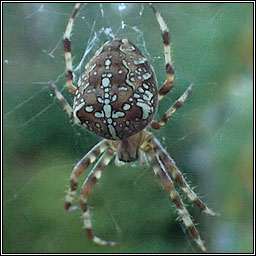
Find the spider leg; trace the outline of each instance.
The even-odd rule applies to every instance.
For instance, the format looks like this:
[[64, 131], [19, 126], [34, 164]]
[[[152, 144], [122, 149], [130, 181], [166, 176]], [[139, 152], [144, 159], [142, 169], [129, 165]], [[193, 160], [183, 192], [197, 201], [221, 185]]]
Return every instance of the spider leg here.
[[188, 88], [179, 99], [175, 101], [173, 105], [169, 108], [159, 121], [155, 121], [151, 122], [150, 127], [154, 129], [159, 129], [166, 124], [168, 120], [175, 111], [180, 107], [181, 107], [187, 98], [189, 94], [194, 87], [194, 84], [191, 84]]
[[76, 191], [78, 183], [78, 179], [79, 177], [88, 167], [90, 165], [96, 160], [98, 156], [104, 152], [108, 146], [107, 145], [106, 140], [102, 140], [91, 149], [76, 165], [73, 170], [70, 177], [70, 187], [67, 192], [65, 200], [65, 204], [64, 209], [68, 211], [73, 201], [76, 194]]
[[174, 78], [174, 71], [171, 56], [170, 37], [169, 29], [168, 28], [166, 23], [161, 15], [157, 10], [155, 6], [151, 3], [149, 3], [155, 15], [160, 27], [162, 34], [163, 41], [164, 47], [165, 63], [166, 71], [166, 75], [167, 79], [166, 80], [160, 89], [158, 95], [158, 99], [159, 101], [170, 91], [173, 86]]
[[158, 156], [160, 161], [168, 172], [169, 172], [171, 176], [181, 187], [182, 191], [186, 194], [190, 201], [194, 203], [200, 210], [212, 216], [213, 216], [217, 215], [210, 209], [200, 200], [196, 194], [190, 187], [177, 167], [174, 161], [166, 151], [161, 145], [159, 141], [155, 138], [154, 138], [152, 142], [154, 145], [154, 151]]
[[78, 11], [81, 4], [80, 3], [76, 3], [71, 16], [69, 20], [63, 37], [64, 49], [65, 54], [66, 74], [66, 85], [70, 93], [74, 95], [77, 88], [73, 85], [72, 80], [73, 82], [73, 68], [72, 64], [71, 45], [71, 38], [70, 40], [73, 25]]
[[81, 190], [80, 201], [80, 205], [83, 212], [83, 216], [82, 214], [85, 229], [87, 230], [88, 236], [92, 241], [100, 245], [108, 245], [113, 246], [117, 244], [117, 242], [113, 241], [106, 241], [94, 235], [93, 229], [92, 227], [91, 216], [87, 203], [87, 198], [97, 181], [102, 175], [103, 172], [105, 168], [109, 163], [114, 156], [115, 154], [114, 150], [108, 149], [101, 157], [96, 164], [85, 181], [83, 185]]
[[202, 240], [191, 218], [191, 217], [183, 203], [181, 198], [179, 194], [175, 188], [172, 180], [166, 171], [165, 168], [153, 150], [150, 155], [150, 158], [155, 174], [158, 178], [163, 188], [170, 193], [170, 196], [172, 200], [175, 204], [177, 208], [178, 212], [178, 214], [181, 218], [184, 224], [197, 244], [203, 252], [206, 252], [206, 249]]
[[59, 90], [56, 85], [53, 81], [50, 81], [50, 85], [54, 90], [56, 97], [58, 100], [62, 105], [64, 109], [67, 113], [70, 119], [76, 124], [81, 123], [77, 119], [73, 114], [73, 110], [72, 108], [64, 97]]

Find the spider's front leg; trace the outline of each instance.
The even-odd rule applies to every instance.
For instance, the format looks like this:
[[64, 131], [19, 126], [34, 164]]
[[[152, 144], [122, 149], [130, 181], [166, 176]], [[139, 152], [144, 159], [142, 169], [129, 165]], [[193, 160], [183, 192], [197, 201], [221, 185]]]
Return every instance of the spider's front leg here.
[[94, 235], [93, 228], [92, 229], [91, 215], [89, 209], [88, 210], [87, 199], [88, 195], [90, 194], [94, 186], [100, 177], [101, 177], [104, 170], [116, 153], [111, 149], [109, 148], [101, 157], [98, 161], [89, 175], [85, 181], [81, 189], [80, 201], [80, 205], [83, 212], [83, 216], [82, 214], [85, 229], [87, 230], [88, 236], [92, 241], [100, 245], [108, 245], [113, 246], [117, 244], [117, 242], [113, 241], [107, 241], [100, 238]]
[[195, 204], [200, 210], [209, 215], [213, 216], [217, 215], [212, 210], [208, 208], [206, 204], [201, 201], [196, 194], [190, 187], [177, 167], [174, 161], [171, 157], [161, 145], [159, 141], [155, 138], [153, 138], [152, 143], [154, 148], [154, 152], [156, 153], [159, 158], [159, 161], [165, 168], [170, 174], [173, 179], [179, 184], [182, 190], [187, 196], [191, 202]]
[[88, 168], [88, 166], [92, 164], [98, 157], [100, 155], [105, 151], [108, 146], [107, 142], [106, 140], [102, 140], [89, 151], [76, 165], [73, 170], [70, 177], [70, 187], [67, 192], [64, 209], [69, 210], [72, 203], [76, 194], [76, 191], [78, 183], [78, 179], [81, 174]]
[[177, 208], [179, 217], [181, 217], [182, 220], [185, 226], [189, 231], [191, 235], [197, 244], [203, 252], [206, 252], [206, 248], [191, 218], [189, 213], [184, 205], [182, 200], [179, 194], [175, 188], [172, 180], [166, 171], [164, 167], [156, 153], [152, 150], [149, 154], [149, 158], [152, 165], [155, 173], [159, 180], [163, 188], [170, 193], [170, 196], [172, 200], [175, 204]]

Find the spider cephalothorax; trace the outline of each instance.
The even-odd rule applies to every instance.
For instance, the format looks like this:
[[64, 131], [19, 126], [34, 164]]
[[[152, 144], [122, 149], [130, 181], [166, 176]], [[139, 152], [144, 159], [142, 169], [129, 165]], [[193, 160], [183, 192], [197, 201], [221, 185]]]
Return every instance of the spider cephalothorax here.
[[84, 225], [90, 239], [99, 245], [115, 245], [117, 242], [106, 241], [94, 235], [91, 220], [91, 215], [87, 203], [87, 198], [97, 181], [101, 177], [104, 170], [115, 155], [118, 161], [129, 162], [138, 160], [140, 156], [146, 156], [162, 186], [169, 194], [177, 208], [178, 214], [195, 241], [202, 251], [206, 251], [204, 244], [175, 186], [174, 182], [178, 185], [191, 202], [204, 212], [210, 215], [216, 215], [197, 196], [188, 184], [170, 156], [148, 129], [158, 129], [165, 125], [172, 114], [183, 104], [194, 85], [189, 86], [182, 96], [169, 108], [160, 120], [153, 120], [159, 102], [172, 88], [174, 79], [174, 72], [171, 57], [169, 33], [168, 27], [154, 5], [150, 4], [160, 26], [164, 47], [165, 60], [166, 80], [158, 92], [155, 74], [147, 59], [136, 46], [126, 39], [118, 39], [105, 43], [96, 53], [86, 66], [78, 81], [78, 87], [73, 86], [73, 74], [70, 37], [74, 20], [81, 4], [77, 3], [69, 20], [64, 36], [64, 46], [66, 65], [66, 84], [69, 91], [74, 97], [73, 109], [60, 92], [54, 82], [50, 83], [53, 88], [58, 99], [73, 122], [104, 138], [87, 153], [77, 164], [72, 171], [70, 179], [70, 186], [65, 199], [65, 210], [69, 209], [75, 197], [79, 176], [101, 155], [82, 186], [79, 200], [83, 215]]

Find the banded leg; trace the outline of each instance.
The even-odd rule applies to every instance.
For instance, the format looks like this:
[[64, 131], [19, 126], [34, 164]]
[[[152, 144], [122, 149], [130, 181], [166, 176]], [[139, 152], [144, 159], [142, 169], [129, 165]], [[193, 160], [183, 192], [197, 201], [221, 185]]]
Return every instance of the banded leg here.
[[197, 244], [203, 252], [206, 252], [206, 249], [202, 240], [190, 216], [186, 208], [183, 203], [181, 198], [179, 194], [175, 188], [172, 180], [166, 171], [163, 165], [156, 155], [155, 156], [155, 152], [152, 152], [150, 157], [153, 167], [154, 171], [160, 182], [163, 188], [170, 193], [170, 196], [172, 200], [175, 204], [178, 210], [178, 214], [181, 218], [185, 226], [189, 231], [191, 235]]
[[166, 123], [173, 113], [180, 107], [181, 107], [187, 98], [189, 94], [194, 87], [194, 84], [191, 84], [188, 88], [179, 99], [175, 101], [173, 105], [169, 108], [159, 121], [155, 121], [151, 122], [150, 127], [154, 129], [159, 129], [166, 124]]
[[72, 29], [74, 22], [76, 16], [78, 11], [81, 4], [80, 3], [76, 3], [71, 16], [67, 25], [66, 30], [63, 37], [64, 49], [65, 56], [66, 72], [66, 85], [70, 93], [74, 95], [77, 88], [73, 85], [73, 68], [72, 64], [71, 45], [71, 38], [70, 40]]
[[115, 154], [112, 150], [108, 149], [101, 157], [98, 161], [89, 175], [82, 186], [80, 198], [80, 205], [83, 212], [83, 216], [82, 214], [85, 229], [87, 230], [88, 236], [92, 241], [100, 245], [108, 245], [113, 246], [117, 244], [117, 242], [111, 241], [106, 241], [94, 235], [93, 229], [92, 227], [91, 216], [87, 203], [87, 198], [97, 181], [102, 175], [103, 172], [105, 168], [109, 163], [114, 156]]
[[67, 192], [67, 194], [65, 200], [65, 204], [64, 209], [68, 211], [73, 201], [76, 194], [76, 191], [78, 183], [78, 179], [81, 174], [88, 168], [88, 166], [92, 164], [97, 158], [100, 155], [105, 151], [107, 147], [106, 140], [102, 140], [91, 149], [76, 165], [73, 170], [70, 177], [70, 187]]
[[170, 91], [173, 86], [174, 78], [174, 71], [171, 56], [170, 37], [169, 29], [168, 28], [166, 24], [166, 23], [161, 15], [157, 10], [155, 6], [151, 3], [150, 4], [150, 5], [155, 15], [160, 27], [162, 34], [163, 41], [164, 47], [165, 63], [166, 71], [166, 75], [167, 79], [166, 80], [160, 89], [158, 95], [158, 99], [159, 101]]
[[79, 122], [74, 116], [73, 114], [73, 110], [72, 108], [64, 97], [58, 89], [54, 82], [52, 81], [50, 81], [50, 85], [54, 90], [56, 97], [58, 100], [62, 105], [64, 109], [67, 113], [70, 119], [76, 124], [80, 123]]
[[212, 216], [213, 216], [217, 215], [210, 209], [200, 200], [196, 194], [190, 187], [177, 167], [174, 161], [161, 145], [158, 140], [155, 138], [153, 139], [154, 147], [154, 151], [159, 158], [159, 160], [170, 174], [173, 179], [181, 186], [182, 191], [186, 194], [190, 201], [194, 203], [201, 211]]

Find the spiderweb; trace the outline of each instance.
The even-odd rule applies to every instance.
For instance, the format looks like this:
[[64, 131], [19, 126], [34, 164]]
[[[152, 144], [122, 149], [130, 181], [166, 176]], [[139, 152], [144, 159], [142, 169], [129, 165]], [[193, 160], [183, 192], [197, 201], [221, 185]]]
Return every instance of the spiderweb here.
[[[149, 167], [127, 167], [117, 168], [111, 164], [92, 194], [90, 200], [94, 214], [95, 231], [105, 238], [121, 240], [120, 248], [98, 248], [91, 244], [81, 229], [82, 221], [78, 218], [79, 211], [64, 214], [62, 210], [64, 186], [68, 184], [69, 174], [75, 164], [100, 138], [71, 124], [55, 98], [48, 82], [53, 79], [72, 105], [72, 98], [64, 87], [65, 80], [62, 36], [74, 4], [29, 3], [15, 4], [4, 3], [3, 8], [4, 19], [3, 36], [3, 138], [4, 230], [4, 252], [13, 252], [176, 252], [198, 251], [191, 238], [180, 231], [180, 223], [175, 221], [175, 212], [166, 193], [162, 191]], [[213, 252], [236, 252], [251, 248], [251, 219], [251, 185], [252, 151], [252, 77], [251, 73], [252, 27], [251, 21], [252, 13], [250, 4], [156, 4], [171, 31], [172, 54], [175, 70], [175, 87], [159, 104], [158, 119], [192, 82], [196, 87], [182, 108], [178, 110], [165, 127], [154, 133], [173, 158], [181, 170], [186, 173], [191, 186], [198, 185], [197, 192], [205, 196], [204, 201], [213, 209], [223, 214], [223, 218], [214, 219], [201, 215], [195, 207], [189, 209], [199, 225], [200, 232]], [[140, 48], [153, 65], [160, 86], [165, 79], [163, 46], [159, 26], [148, 4], [132, 3], [90, 3], [81, 7], [72, 33], [72, 51], [76, 82], [86, 63], [103, 43], [114, 38], [127, 38]], [[237, 190], [241, 192], [238, 198], [242, 202], [235, 205], [230, 202], [233, 192]], [[240, 219], [241, 225], [234, 224], [243, 208], [249, 209], [248, 214]], [[236, 232], [246, 234], [245, 243], [237, 242]], [[241, 161], [229, 161], [238, 155]], [[230, 179], [231, 171], [237, 176]]]

